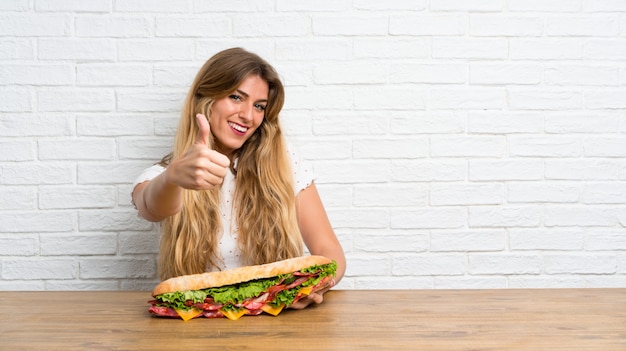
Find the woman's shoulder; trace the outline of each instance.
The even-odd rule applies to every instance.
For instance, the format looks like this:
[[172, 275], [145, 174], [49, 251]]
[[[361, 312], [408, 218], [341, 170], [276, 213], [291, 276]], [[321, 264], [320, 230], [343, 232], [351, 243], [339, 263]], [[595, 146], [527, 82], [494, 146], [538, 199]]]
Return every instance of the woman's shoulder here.
[[287, 146], [287, 152], [291, 160], [292, 168], [294, 175], [294, 189], [296, 194], [303, 190], [313, 183], [315, 179], [312, 163], [301, 156], [301, 154], [297, 147], [292, 144], [288, 143]]

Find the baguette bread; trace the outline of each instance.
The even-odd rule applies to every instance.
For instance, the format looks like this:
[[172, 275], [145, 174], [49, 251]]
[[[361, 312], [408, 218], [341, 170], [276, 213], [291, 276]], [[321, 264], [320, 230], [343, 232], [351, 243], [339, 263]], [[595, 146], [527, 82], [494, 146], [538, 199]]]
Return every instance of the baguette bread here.
[[332, 262], [332, 260], [323, 256], [303, 256], [261, 265], [248, 266], [240, 267], [224, 271], [201, 273], [170, 278], [162, 282], [155, 287], [152, 293], [153, 296], [170, 292], [181, 291], [198, 290], [236, 284], [252, 280], [274, 277], [283, 274], [292, 273], [314, 265], [324, 265]]

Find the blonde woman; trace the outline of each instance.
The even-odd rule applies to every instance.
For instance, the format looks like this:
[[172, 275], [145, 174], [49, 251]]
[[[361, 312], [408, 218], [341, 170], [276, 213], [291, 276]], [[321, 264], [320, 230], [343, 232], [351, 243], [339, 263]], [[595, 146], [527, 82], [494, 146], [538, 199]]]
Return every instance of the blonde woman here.
[[[288, 151], [279, 122], [279, 114], [284, 102], [283, 85], [273, 67], [257, 55], [235, 47], [218, 53], [208, 60], [199, 71], [187, 95], [175, 137], [173, 151], [157, 164], [145, 170], [135, 181], [132, 199], [141, 216], [147, 220], [161, 223], [161, 238], [159, 260], [159, 274], [162, 280], [175, 276], [266, 263], [303, 255], [303, 243], [312, 254], [325, 256], [338, 261], [336, 283], [344, 276], [346, 263], [343, 251], [332, 228], [315, 186], [311, 172], [296, 156]], [[323, 301], [323, 291], [297, 302], [292, 308], [303, 308], [312, 302], [319, 303]]]

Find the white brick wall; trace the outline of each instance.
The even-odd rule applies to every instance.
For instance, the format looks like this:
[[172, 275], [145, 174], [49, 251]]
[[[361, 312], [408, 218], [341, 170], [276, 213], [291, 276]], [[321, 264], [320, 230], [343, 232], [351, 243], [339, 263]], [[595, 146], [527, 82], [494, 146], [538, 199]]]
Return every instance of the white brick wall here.
[[312, 1], [271, 0], [255, 1], [77, 0], [10, 0], [0, 3], [0, 290], [123, 289], [151, 289], [156, 281], [157, 226], [138, 218], [130, 202], [130, 185], [137, 174], [169, 151], [183, 99], [197, 70], [209, 56], [227, 47], [240, 46], [261, 54], [277, 67], [287, 86], [287, 100], [282, 119], [289, 138], [314, 165], [321, 195], [348, 257], [348, 271], [341, 288], [489, 288], [626, 286], [626, 2], [619, 0], [483, 0]]

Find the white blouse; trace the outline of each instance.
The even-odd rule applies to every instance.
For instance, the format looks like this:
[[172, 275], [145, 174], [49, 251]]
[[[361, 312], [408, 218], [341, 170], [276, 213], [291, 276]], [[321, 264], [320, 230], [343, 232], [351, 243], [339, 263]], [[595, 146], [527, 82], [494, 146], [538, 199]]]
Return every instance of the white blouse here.
[[[228, 169], [221, 188], [221, 196], [220, 211], [222, 214], [222, 230], [220, 234], [219, 249], [223, 261], [222, 270], [239, 267], [245, 265], [241, 258], [241, 253], [237, 246], [237, 235], [238, 231], [236, 223], [232, 219], [232, 210], [233, 196], [235, 188], [235, 181], [234, 174]], [[300, 159], [298, 154], [290, 151], [292, 163], [292, 168], [294, 172], [294, 194], [297, 194], [309, 186], [314, 181], [315, 177], [309, 163]], [[163, 172], [165, 168], [159, 165], [153, 165], [142, 172], [135, 180], [133, 184], [132, 189], [138, 184], [154, 178]]]

